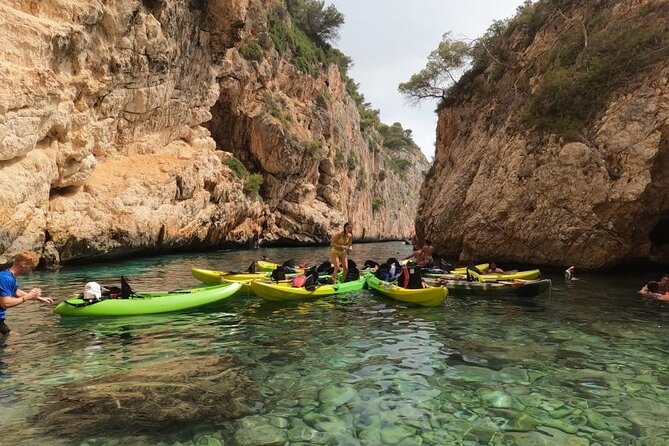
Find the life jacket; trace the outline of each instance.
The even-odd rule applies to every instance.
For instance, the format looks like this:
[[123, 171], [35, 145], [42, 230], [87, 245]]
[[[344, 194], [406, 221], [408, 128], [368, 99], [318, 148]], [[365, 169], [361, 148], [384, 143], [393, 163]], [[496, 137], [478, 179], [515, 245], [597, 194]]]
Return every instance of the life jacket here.
[[468, 282], [475, 281], [479, 281], [478, 276], [474, 276], [469, 272], [473, 272], [478, 275], [482, 275], [483, 274], [477, 267], [473, 266], [467, 266], [466, 271], [466, 279]]
[[399, 276], [397, 278], [397, 285], [400, 287], [404, 288], [408, 288], [409, 280], [409, 269], [406, 265], [401, 268]]
[[415, 268], [409, 268], [409, 282], [407, 288], [410, 289], [423, 289], [422, 276], [422, 270], [419, 266]]
[[136, 294], [132, 289], [124, 276], [121, 276], [121, 292], [120, 297], [123, 299], [128, 299]]
[[284, 270], [284, 272], [289, 273], [293, 273], [297, 272], [297, 268], [295, 264], [295, 262], [293, 258], [291, 258], [283, 263], [281, 266], [283, 266]]
[[285, 269], [283, 265], [279, 265], [276, 269], [272, 271], [271, 276], [272, 280], [273, 280], [277, 282], [279, 281], [286, 280], [286, 274]]
[[291, 285], [294, 287], [300, 287], [304, 286], [305, 281], [307, 280], [307, 276], [303, 275], [298, 275], [300, 276], [297, 276], [292, 280]]
[[385, 263], [390, 266], [391, 265], [396, 265], [396, 267], [400, 267], [401, 265], [401, 263], [395, 258], [388, 258]]
[[370, 269], [377, 268], [381, 265], [379, 263], [372, 260], [366, 260], [363, 265], [363, 269]]
[[348, 269], [346, 278], [345, 278], [344, 282], [349, 282], [357, 280], [360, 278], [360, 272], [356, 265], [353, 269]]
[[325, 261], [316, 267], [315, 271], [319, 273], [320, 274], [330, 274], [332, 273], [334, 268], [333, 267], [330, 261]]
[[110, 286], [103, 286], [102, 289], [102, 297], [111, 298], [117, 298], [121, 296], [121, 291], [122, 291], [120, 287], [114, 285]]
[[256, 265], [255, 261], [250, 264], [251, 265], [247, 268], [246, 272], [249, 273], [255, 274], [256, 272]]
[[305, 275], [305, 280], [303, 284], [303, 287], [308, 291], [314, 291], [319, 283], [319, 277], [317, 272], [313, 272], [306, 276]]
[[389, 280], [389, 276], [390, 266], [386, 264], [381, 264], [374, 274], [376, 278], [381, 279], [379, 280], [387, 281]]
[[439, 265], [441, 269], [448, 273], [450, 273], [453, 269], [453, 265], [449, 263], [442, 259], [439, 259]]

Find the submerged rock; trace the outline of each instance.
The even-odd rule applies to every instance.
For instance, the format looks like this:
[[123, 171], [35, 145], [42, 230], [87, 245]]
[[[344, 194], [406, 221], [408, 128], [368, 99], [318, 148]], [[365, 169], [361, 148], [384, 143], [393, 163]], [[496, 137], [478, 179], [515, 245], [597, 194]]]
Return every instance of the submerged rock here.
[[259, 388], [248, 376], [244, 366], [233, 356], [201, 356], [150, 363], [126, 372], [64, 385], [47, 394], [42, 408], [34, 417], [35, 424], [50, 435], [72, 438], [86, 438], [112, 431], [121, 431], [130, 435], [144, 433], [148, 434], [174, 431], [203, 422], [212, 423], [228, 421], [246, 416], [251, 413], [251, 404], [259, 399]]

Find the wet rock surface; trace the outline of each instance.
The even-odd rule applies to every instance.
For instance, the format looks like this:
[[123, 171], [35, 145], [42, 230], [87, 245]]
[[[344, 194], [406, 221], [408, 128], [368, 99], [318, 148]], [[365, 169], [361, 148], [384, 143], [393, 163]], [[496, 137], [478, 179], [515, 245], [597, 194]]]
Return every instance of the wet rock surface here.
[[235, 357], [225, 356], [218, 357], [202, 356], [185, 359], [175, 359], [147, 364], [126, 372], [64, 385], [47, 395], [39, 412], [35, 415], [34, 420], [41, 430], [55, 437], [76, 438], [90, 438], [102, 433], [116, 430], [130, 435], [174, 432], [202, 423], [217, 423], [241, 418], [250, 414], [255, 403], [261, 400], [258, 385], [249, 377], [248, 370]]

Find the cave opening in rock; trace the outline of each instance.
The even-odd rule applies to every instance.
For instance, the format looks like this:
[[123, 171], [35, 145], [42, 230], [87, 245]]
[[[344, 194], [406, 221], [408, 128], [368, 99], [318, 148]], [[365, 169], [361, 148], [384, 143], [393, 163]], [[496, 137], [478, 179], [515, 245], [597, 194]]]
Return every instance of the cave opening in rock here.
[[653, 229], [650, 233], [650, 241], [653, 245], [653, 247], [664, 248], [669, 248], [669, 218], [665, 218], [658, 223]]

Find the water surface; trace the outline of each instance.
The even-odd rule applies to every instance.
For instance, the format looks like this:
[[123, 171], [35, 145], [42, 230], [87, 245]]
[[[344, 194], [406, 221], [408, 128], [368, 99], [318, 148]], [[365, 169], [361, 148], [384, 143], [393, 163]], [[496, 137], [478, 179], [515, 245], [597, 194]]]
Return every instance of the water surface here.
[[[669, 440], [669, 348], [666, 341], [669, 311], [662, 306], [641, 301], [634, 293], [652, 274], [584, 275], [582, 281], [566, 283], [560, 273], [545, 274], [554, 281], [550, 294], [531, 301], [451, 297], [441, 308], [419, 308], [391, 301], [364, 291], [326, 300], [272, 305], [252, 296], [236, 296], [223, 304], [193, 312], [141, 317], [92, 319], [62, 318], [33, 302], [7, 311], [13, 334], [0, 342], [0, 421], [4, 444], [166, 444], [249, 445], [272, 444], [411, 445], [476, 444], [523, 445], [656, 445]], [[142, 258], [113, 263], [65, 268], [57, 272], [36, 272], [20, 281], [24, 289], [37, 285], [59, 298], [82, 290], [85, 280], [114, 284], [123, 273], [136, 290], [174, 289], [195, 286], [189, 268], [242, 269], [263, 254], [280, 261], [293, 256], [297, 261], [315, 262], [328, 256], [326, 247], [227, 251]], [[401, 257], [410, 251], [401, 242], [356, 245], [354, 259]]]

